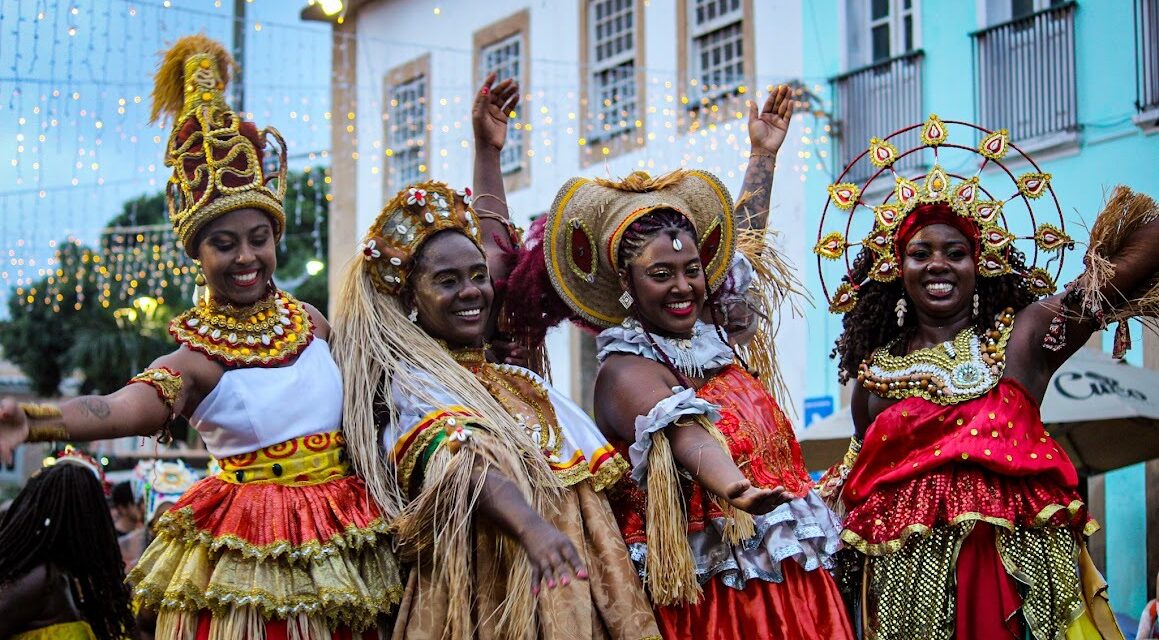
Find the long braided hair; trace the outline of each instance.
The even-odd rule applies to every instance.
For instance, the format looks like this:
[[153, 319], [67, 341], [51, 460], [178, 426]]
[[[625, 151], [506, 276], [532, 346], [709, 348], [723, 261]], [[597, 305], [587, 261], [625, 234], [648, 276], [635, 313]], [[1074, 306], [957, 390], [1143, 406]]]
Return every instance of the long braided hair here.
[[[859, 288], [857, 305], [842, 318], [843, 330], [829, 356], [838, 360], [838, 374], [841, 384], [855, 378], [860, 364], [873, 352], [900, 334], [904, 341], [917, 329], [916, 314], [906, 314], [902, 328], [884, 319], [893, 318], [895, 305], [904, 294], [903, 281], [899, 278], [887, 283], [870, 280]], [[1035, 301], [1038, 297], [1029, 291], [1024, 279], [1018, 273], [1026, 270], [1024, 254], [1012, 248], [1007, 258], [1013, 273], [997, 277], [976, 277], [975, 291], [979, 297], [979, 309], [974, 321], [976, 330], [979, 334], [991, 328], [998, 313], [1008, 307], [1018, 311]], [[855, 282], [865, 282], [875, 257], [864, 248], [854, 261], [850, 279]]]
[[100, 640], [116, 640], [127, 637], [135, 637], [136, 629], [130, 605], [130, 593], [125, 581], [124, 567], [112, 521], [100, 483], [89, 469], [74, 463], [59, 463], [35, 475], [17, 496], [0, 525], [0, 584], [8, 583], [43, 565], [55, 565], [68, 575], [74, 598], [83, 616]]

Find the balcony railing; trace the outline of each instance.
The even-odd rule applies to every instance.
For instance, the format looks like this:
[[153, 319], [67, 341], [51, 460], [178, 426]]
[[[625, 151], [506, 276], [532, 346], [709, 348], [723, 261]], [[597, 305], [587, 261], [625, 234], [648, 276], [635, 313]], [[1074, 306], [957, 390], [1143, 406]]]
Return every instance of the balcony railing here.
[[1143, 112], [1159, 109], [1159, 0], [1137, 0], [1135, 10], [1135, 35], [1137, 70], [1137, 111]]
[[[842, 168], [868, 148], [871, 136], [883, 138], [894, 131], [924, 119], [922, 100], [922, 68], [923, 52], [918, 50], [836, 76], [831, 80], [836, 98], [838, 132], [836, 136], [837, 156]], [[847, 172], [845, 180], [856, 182], [865, 181], [876, 169], [865, 156]], [[891, 140], [901, 150], [919, 145], [918, 129]], [[893, 167], [899, 172], [919, 166], [922, 161], [920, 154], [912, 154], [899, 160]]]
[[988, 128], [1007, 128], [1013, 140], [1025, 142], [1078, 131], [1075, 68], [1075, 29], [1074, 20], [1077, 4], [1069, 2], [973, 33], [979, 124]]

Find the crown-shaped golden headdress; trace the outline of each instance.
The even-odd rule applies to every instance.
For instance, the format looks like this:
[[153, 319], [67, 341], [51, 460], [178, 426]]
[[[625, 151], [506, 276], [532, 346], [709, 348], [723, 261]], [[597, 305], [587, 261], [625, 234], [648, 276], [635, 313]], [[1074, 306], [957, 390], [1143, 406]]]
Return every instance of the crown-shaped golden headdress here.
[[456, 191], [444, 183], [436, 181], [428, 181], [412, 185], [398, 193], [381, 211], [369, 229], [359, 248], [365, 260], [376, 289], [388, 295], [398, 295], [404, 287], [413, 265], [414, 255], [430, 236], [445, 230], [459, 230], [484, 251], [478, 217], [470, 206], [472, 198], [471, 190]]
[[[275, 234], [280, 237], [286, 225], [282, 205], [286, 188], [286, 147], [281, 135], [271, 127], [261, 130], [232, 111], [224, 98], [230, 70], [237, 65], [221, 44], [201, 35], [180, 38], [164, 55], [155, 77], [153, 95], [152, 120], [168, 115], [173, 118], [173, 128], [167, 144], [165, 165], [174, 169], [166, 189], [170, 220], [187, 253], [193, 252], [196, 235], [206, 224], [227, 213], [242, 208], [256, 208], [268, 214], [273, 221]], [[265, 149], [272, 138], [278, 163], [275, 169], [263, 166]], [[277, 182], [272, 189], [266, 184], [275, 178]]]
[[[852, 161], [835, 184], [828, 186], [829, 196], [822, 214], [818, 241], [814, 248], [824, 290], [833, 313], [846, 313], [855, 307], [859, 288], [870, 280], [887, 283], [899, 277], [904, 246], [916, 231], [927, 224], [944, 223], [960, 229], [974, 243], [977, 274], [995, 278], [1012, 272], [1009, 256], [1017, 240], [1033, 240], [1034, 246], [1032, 265], [1019, 274], [1032, 292], [1039, 296], [1053, 293], [1061, 262], [1059, 258], [1054, 276], [1036, 264], [1040, 253], [1055, 253], [1074, 244], [1065, 232], [1061, 209], [1050, 185], [1050, 175], [1042, 172], [1033, 160], [1010, 142], [1007, 130], [991, 131], [969, 123], [954, 121], [948, 123], [972, 128], [982, 137], [975, 148], [949, 142], [947, 123], [933, 114], [925, 123], [908, 126], [882, 139], [872, 138], [868, 149]], [[939, 163], [940, 148], [962, 149], [982, 156], [982, 161], [971, 177], [950, 173]], [[934, 163], [925, 175], [908, 179], [894, 171], [895, 162], [927, 147], [934, 151]], [[980, 180], [981, 171], [992, 161], [1014, 182], [1016, 190], [1006, 199], [996, 199]], [[1020, 237], [1011, 231], [1005, 205], [1019, 196], [1024, 200], [1034, 234]], [[878, 206], [861, 199], [874, 180], [888, 171], [894, 176], [895, 187]], [[859, 246], [868, 251], [873, 262], [867, 280], [855, 283], [849, 249]], [[859, 242], [849, 242], [848, 235], [858, 206], [872, 213], [872, 231]], [[821, 259], [837, 260], [845, 256], [847, 273], [832, 293], [826, 284]], [[878, 170], [862, 185], [840, 181], [865, 154]], [[1057, 222], [1037, 222], [1030, 202], [1049, 194], [1055, 206], [1047, 210]], [[824, 232], [829, 205], [850, 214], [843, 231]], [[1016, 177], [1001, 161], [1012, 148], [1034, 169]], [[920, 127], [920, 145], [900, 153], [891, 140]]]

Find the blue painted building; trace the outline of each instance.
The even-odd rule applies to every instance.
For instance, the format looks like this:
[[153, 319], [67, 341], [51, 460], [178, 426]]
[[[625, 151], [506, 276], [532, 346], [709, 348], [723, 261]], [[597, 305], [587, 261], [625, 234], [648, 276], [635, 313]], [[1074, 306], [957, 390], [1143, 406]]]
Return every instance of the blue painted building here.
[[[870, 136], [881, 137], [936, 112], [942, 119], [975, 122], [988, 129], [1008, 128], [1013, 142], [1030, 154], [1051, 177], [1071, 235], [1081, 243], [1108, 190], [1120, 183], [1159, 196], [1159, 135], [1155, 135], [1159, 107], [1159, 0], [1132, 0], [1065, 2], [1054, 0], [808, 0], [802, 10], [804, 77], [830, 79], [813, 85], [815, 117], [805, 133], [815, 155], [802, 178], [806, 184], [806, 225], [816, 231], [829, 184], [848, 160], [867, 148]], [[1104, 567], [1115, 609], [1136, 617], [1153, 590], [1159, 555], [1156, 541], [1159, 463], [1152, 461], [1089, 479], [1091, 508], [1105, 528], [1091, 543], [1097, 562]], [[821, 297], [808, 315], [808, 354], [828, 353], [840, 331], [840, 318], [829, 314]], [[815, 357], [808, 362], [806, 397], [834, 397], [838, 406], [845, 404], [833, 361]], [[1136, 328], [1132, 363], [1159, 365], [1159, 341]], [[1059, 281], [1068, 282], [1081, 269], [1080, 247], [1066, 263]], [[901, 162], [902, 173], [923, 174], [921, 157]], [[821, 291], [815, 266], [808, 264], [806, 284], [811, 291]], [[867, 176], [868, 162], [852, 170], [853, 179]]]

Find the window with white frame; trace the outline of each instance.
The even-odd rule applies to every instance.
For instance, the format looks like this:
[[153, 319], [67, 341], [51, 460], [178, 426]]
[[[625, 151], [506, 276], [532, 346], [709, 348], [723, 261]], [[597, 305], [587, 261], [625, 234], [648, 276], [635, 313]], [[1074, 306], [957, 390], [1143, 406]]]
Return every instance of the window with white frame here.
[[[508, 37], [482, 48], [480, 55], [480, 77], [485, 77], [492, 72], [496, 73], [496, 83], [511, 78], [520, 83], [523, 61], [523, 33], [516, 33]], [[502, 174], [507, 175], [522, 169], [522, 163], [525, 153], [525, 144], [522, 128], [517, 128], [509, 121], [507, 141], [500, 154], [500, 163]]]
[[869, 55], [868, 63], [880, 62], [915, 50], [914, 31], [914, 0], [871, 0], [868, 17]]
[[590, 131], [589, 140], [605, 140], [630, 129], [637, 118], [635, 16], [635, 0], [588, 0], [589, 82], [588, 111]]
[[428, 117], [427, 106], [427, 76], [421, 75], [391, 86], [388, 114], [388, 141], [391, 152], [390, 161], [390, 175], [392, 184], [395, 188], [420, 180], [425, 170], [425, 154], [424, 150]]
[[710, 100], [735, 91], [744, 81], [744, 53], [743, 8], [741, 0], [685, 0], [689, 4], [688, 17], [690, 44], [690, 71], [697, 84], [698, 91], [693, 91], [697, 98]]

